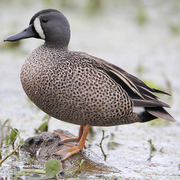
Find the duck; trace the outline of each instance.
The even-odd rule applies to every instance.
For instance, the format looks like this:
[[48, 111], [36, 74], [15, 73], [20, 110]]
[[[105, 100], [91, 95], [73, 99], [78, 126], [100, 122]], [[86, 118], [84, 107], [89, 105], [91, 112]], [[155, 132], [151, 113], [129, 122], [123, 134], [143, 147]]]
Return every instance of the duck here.
[[[176, 121], [164, 108], [171, 108], [167, 103], [160, 101], [158, 96], [155, 93], [170, 95], [166, 92], [152, 88], [136, 77], [117, 66], [100, 58], [88, 54], [84, 52], [74, 51], [70, 51], [68, 47], [70, 39], [70, 26], [66, 17], [59, 11], [55, 9], [45, 9], [36, 13], [31, 19], [28, 27], [19, 33], [12, 35], [4, 39], [4, 41], [18, 41], [22, 39], [35, 38], [44, 40], [44, 44], [36, 48], [26, 59], [22, 67], [20, 77], [23, 89], [31, 101], [44, 112], [53, 117], [59, 120], [78, 125], [80, 125], [78, 137], [76, 138], [68, 137], [61, 142], [68, 146], [69, 148], [56, 152], [57, 155], [68, 152], [66, 156], [62, 161], [66, 161], [69, 157], [85, 148], [85, 143], [91, 126], [112, 126], [135, 123], [144, 123], [159, 118], [172, 122]], [[138, 113], [134, 111], [135, 107], [141, 107], [144, 109]], [[77, 142], [76, 146], [68, 143], [68, 142]]]

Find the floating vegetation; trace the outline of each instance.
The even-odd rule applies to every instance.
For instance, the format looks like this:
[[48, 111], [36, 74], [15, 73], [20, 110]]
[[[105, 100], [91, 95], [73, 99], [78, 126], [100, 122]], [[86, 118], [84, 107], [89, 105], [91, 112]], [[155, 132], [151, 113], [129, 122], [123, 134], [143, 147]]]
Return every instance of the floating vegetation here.
[[169, 25], [170, 31], [173, 33], [171, 34], [179, 35], [180, 31], [180, 27], [178, 22], [177, 24], [173, 24]]
[[144, 8], [139, 8], [136, 16], [137, 21], [139, 25], [144, 25], [147, 21], [148, 19], [147, 14]]
[[101, 8], [103, 1], [101, 0], [93, 0], [95, 1], [89, 0], [87, 3], [87, 9], [89, 13], [89, 14], [93, 14], [99, 11]]
[[116, 150], [118, 146], [119, 148], [120, 144], [112, 141], [113, 142], [108, 142], [108, 150]]

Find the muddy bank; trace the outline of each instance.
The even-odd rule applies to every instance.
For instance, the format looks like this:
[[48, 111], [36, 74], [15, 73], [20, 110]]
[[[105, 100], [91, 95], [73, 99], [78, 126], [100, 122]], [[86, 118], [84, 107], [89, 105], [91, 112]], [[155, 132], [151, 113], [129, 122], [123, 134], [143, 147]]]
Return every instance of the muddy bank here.
[[[55, 130], [54, 133], [46, 132], [45, 132], [40, 135], [33, 137], [28, 138], [21, 147], [21, 151], [28, 153], [31, 157], [33, 157], [38, 160], [39, 164], [46, 164], [46, 162], [50, 159], [57, 159], [61, 165], [64, 172], [69, 171], [67, 172], [72, 171], [78, 168], [77, 163], [76, 165], [75, 161], [79, 163], [79, 165], [82, 159], [84, 159], [85, 160], [82, 166], [81, 171], [95, 174], [99, 174], [104, 173], [104, 174], [115, 173], [120, 173], [120, 170], [108, 164], [91, 151], [88, 149], [83, 149], [82, 152], [75, 154], [66, 160], [67, 161], [61, 162], [61, 160], [69, 153], [63, 153], [60, 155], [55, 155], [55, 153], [61, 150], [69, 148], [69, 147], [63, 144], [61, 144], [61, 141], [67, 137], [56, 135], [54, 134], [63, 134], [67, 135], [71, 137], [76, 137], [70, 133], [66, 131], [60, 130]], [[76, 145], [78, 144], [75, 142], [69, 142], [69, 144]]]

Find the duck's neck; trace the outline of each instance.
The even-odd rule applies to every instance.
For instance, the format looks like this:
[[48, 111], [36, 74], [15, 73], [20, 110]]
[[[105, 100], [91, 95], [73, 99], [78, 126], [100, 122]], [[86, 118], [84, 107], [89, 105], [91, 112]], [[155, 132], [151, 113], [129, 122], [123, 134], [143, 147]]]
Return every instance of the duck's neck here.
[[68, 46], [63, 46], [59, 44], [49, 43], [45, 42], [43, 46], [49, 48], [58, 49], [58, 51], [68, 51]]

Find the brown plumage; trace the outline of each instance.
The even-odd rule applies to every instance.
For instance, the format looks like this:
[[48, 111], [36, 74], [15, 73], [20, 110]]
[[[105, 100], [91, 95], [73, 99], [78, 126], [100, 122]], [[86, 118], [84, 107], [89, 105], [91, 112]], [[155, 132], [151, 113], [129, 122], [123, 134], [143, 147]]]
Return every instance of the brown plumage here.
[[[65, 159], [82, 149], [84, 146], [86, 137], [90, 126], [110, 126], [140, 122], [146, 122], [160, 117], [169, 121], [175, 121], [173, 117], [163, 108], [170, 105], [158, 100], [158, 97], [153, 93], [158, 93], [169, 94], [162, 91], [151, 88], [135, 77], [118, 67], [101, 59], [82, 52], [77, 52], [69, 51], [68, 47], [70, 36], [70, 30], [68, 20], [59, 11], [50, 9], [37, 12], [31, 20], [28, 28], [21, 32], [5, 39], [5, 41], [14, 41], [31, 37], [40, 38], [45, 40], [45, 44], [34, 50], [28, 57], [22, 67], [21, 74], [21, 80], [23, 88], [29, 98], [41, 109], [48, 114], [60, 120], [79, 125], [81, 125], [79, 136], [74, 141], [78, 141], [78, 145], [69, 149], [68, 151], [72, 151]], [[144, 111], [139, 114], [133, 112], [133, 107], [137, 107], [144, 107]], [[69, 139], [63, 142], [71, 141], [73, 139]], [[66, 151], [61, 151], [57, 154], [62, 153]]]

